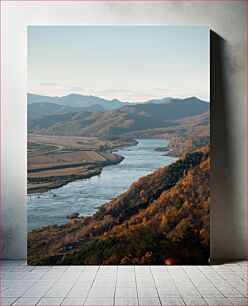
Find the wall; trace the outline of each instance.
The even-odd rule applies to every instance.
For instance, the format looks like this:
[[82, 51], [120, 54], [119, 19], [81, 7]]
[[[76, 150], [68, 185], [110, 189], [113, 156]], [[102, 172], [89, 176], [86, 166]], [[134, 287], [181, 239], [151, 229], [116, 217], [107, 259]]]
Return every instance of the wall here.
[[211, 258], [215, 260], [221, 260], [245, 258], [247, 249], [246, 238], [247, 229], [246, 224], [246, 150], [247, 146], [246, 129], [247, 92], [246, 85], [246, 2], [238, 1], [186, 1], [136, 2], [80, 2], [12, 1], [3, 1], [2, 7], [2, 99], [1, 176], [1, 219], [3, 231], [3, 258], [14, 259], [26, 257], [26, 150], [26, 25], [61, 25], [106, 24], [209, 25], [212, 30], [211, 50], [212, 54], [211, 65], [212, 147], [211, 236]]

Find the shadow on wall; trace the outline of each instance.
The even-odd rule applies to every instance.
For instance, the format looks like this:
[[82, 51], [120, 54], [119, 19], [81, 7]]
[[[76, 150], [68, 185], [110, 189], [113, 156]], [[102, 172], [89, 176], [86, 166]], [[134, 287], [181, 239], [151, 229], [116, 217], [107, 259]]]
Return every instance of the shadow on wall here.
[[[234, 182], [234, 177], [231, 152], [231, 138], [230, 134], [231, 130], [230, 121], [228, 120], [229, 114], [227, 108], [227, 98], [226, 91], [227, 87], [224, 76], [226, 71], [224, 73], [225, 40], [211, 30], [210, 35], [210, 76], [211, 120], [211, 206], [210, 229], [210, 252], [211, 264], [228, 262], [230, 257], [230, 253], [234, 253], [235, 243], [240, 240], [240, 233], [238, 229], [238, 224], [235, 224], [235, 204], [233, 200], [232, 189], [232, 182]], [[223, 243], [219, 243], [221, 239], [234, 241], [223, 248]], [[229, 239], [230, 230], [232, 232]]]

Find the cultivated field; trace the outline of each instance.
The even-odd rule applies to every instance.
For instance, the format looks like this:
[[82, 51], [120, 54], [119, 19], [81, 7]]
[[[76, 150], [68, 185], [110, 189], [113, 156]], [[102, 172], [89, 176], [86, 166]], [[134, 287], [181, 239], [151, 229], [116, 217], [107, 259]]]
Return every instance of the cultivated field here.
[[28, 193], [43, 192], [51, 189], [60, 187], [71, 181], [78, 179], [87, 178], [101, 173], [102, 167], [120, 162], [123, 158], [120, 156], [112, 153], [111, 151], [122, 146], [126, 146], [134, 144], [134, 142], [126, 140], [100, 140], [95, 137], [81, 137], [59, 136], [51, 136], [29, 135], [28, 138]]

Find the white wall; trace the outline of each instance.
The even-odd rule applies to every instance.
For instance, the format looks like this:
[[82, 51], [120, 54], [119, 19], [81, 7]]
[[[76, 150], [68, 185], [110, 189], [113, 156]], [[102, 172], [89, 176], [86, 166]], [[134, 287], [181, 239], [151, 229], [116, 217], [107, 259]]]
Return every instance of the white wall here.
[[92, 2], [78, 1], [72, 2], [6, 1], [2, 3], [2, 99], [1, 170], [1, 210], [3, 234], [3, 257], [9, 259], [26, 258], [26, 226], [27, 222], [26, 207], [26, 106], [26, 25], [71, 25], [100, 24], [207, 25], [221, 37], [213, 36], [212, 53], [211, 82], [212, 92], [212, 183], [211, 224], [211, 257], [215, 259], [234, 259], [246, 257], [246, 235], [247, 231], [246, 222], [247, 213], [246, 208], [246, 112], [247, 108], [246, 71], [246, 1], [186, 1], [136, 2]]

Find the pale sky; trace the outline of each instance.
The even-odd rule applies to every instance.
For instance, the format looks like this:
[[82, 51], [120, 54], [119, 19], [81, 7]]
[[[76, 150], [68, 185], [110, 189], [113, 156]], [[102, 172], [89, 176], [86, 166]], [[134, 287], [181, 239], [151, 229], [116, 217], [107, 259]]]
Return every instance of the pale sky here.
[[108, 99], [116, 98], [125, 101], [136, 102], [148, 100], [153, 98], [174, 97], [184, 98], [182, 97], [196, 96], [209, 102], [210, 71], [209, 34], [209, 27], [191, 26], [113, 26], [28, 26], [28, 92], [51, 96], [61, 96], [73, 93], [88, 95], [94, 95]]

